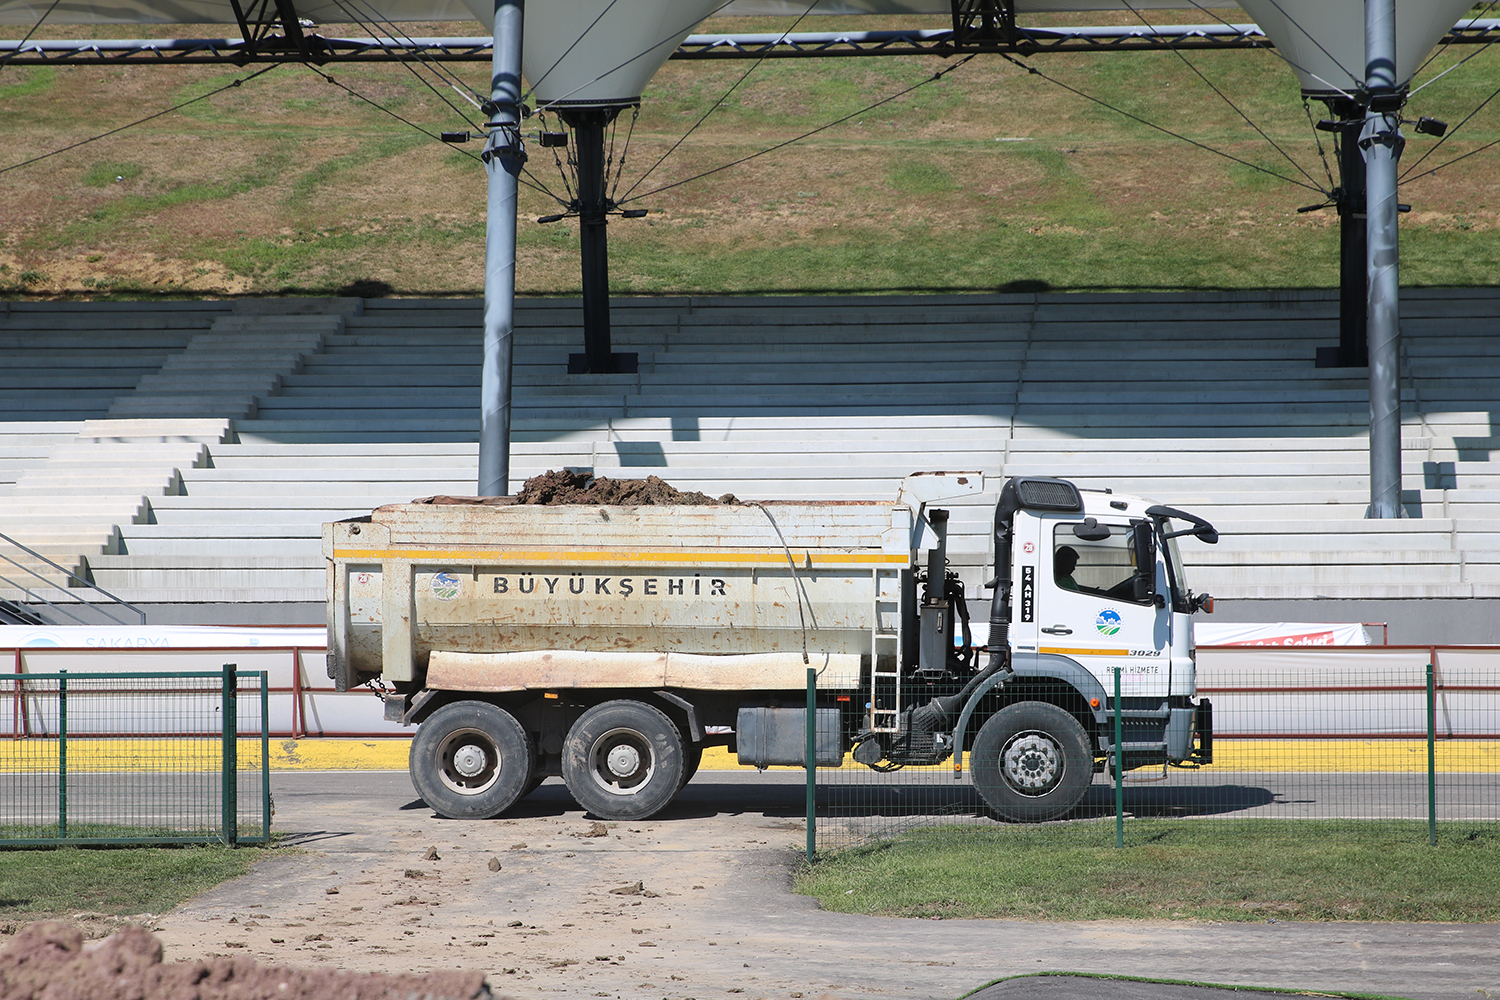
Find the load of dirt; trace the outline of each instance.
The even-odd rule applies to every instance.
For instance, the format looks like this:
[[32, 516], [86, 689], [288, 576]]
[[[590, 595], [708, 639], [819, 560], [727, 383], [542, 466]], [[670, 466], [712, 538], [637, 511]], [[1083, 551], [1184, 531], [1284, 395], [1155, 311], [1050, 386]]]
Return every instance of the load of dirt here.
[[260, 965], [249, 959], [217, 958], [210, 961], [162, 963], [163, 947], [154, 935], [139, 926], [129, 926], [101, 940], [84, 943], [82, 932], [66, 923], [45, 920], [22, 929], [0, 955], [0, 1000], [272, 1000], [409, 1000], [412, 996], [433, 1000], [487, 1000], [492, 996], [482, 973], [453, 971], [412, 974], [353, 973], [329, 968], [306, 970]]
[[554, 470], [530, 478], [514, 499], [519, 504], [566, 505], [607, 505], [630, 506], [657, 505], [732, 505], [740, 502], [733, 494], [727, 494], [716, 499], [699, 492], [680, 491], [653, 474], [642, 480], [618, 480], [565, 470]]

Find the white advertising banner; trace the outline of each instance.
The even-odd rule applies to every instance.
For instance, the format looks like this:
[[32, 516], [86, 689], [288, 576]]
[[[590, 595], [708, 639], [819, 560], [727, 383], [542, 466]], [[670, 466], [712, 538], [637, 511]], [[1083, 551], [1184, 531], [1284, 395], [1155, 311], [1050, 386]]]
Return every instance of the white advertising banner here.
[[293, 627], [279, 626], [34, 626], [0, 625], [0, 649], [50, 647], [107, 649], [114, 648], [297, 647], [326, 647], [326, 626]]
[[1278, 647], [1323, 646], [1359, 646], [1371, 644], [1371, 638], [1363, 625], [1356, 623], [1237, 623], [1205, 621], [1194, 621], [1195, 642], [1199, 646], [1269, 646]]
[[[270, 732], [280, 735], [363, 736], [377, 735], [410, 736], [414, 729], [385, 721], [383, 701], [369, 688], [339, 694], [326, 672], [326, 628], [321, 627], [189, 626], [0, 626], [0, 655], [8, 660], [9, 671], [29, 674], [195, 672], [220, 671], [225, 663], [234, 663], [239, 671], [266, 671]], [[123, 712], [108, 728], [115, 732], [143, 732], [148, 723], [133, 720]], [[17, 734], [14, 727], [23, 725], [21, 713], [0, 713], [0, 736]], [[24, 725], [44, 726], [46, 721], [34, 713], [25, 716]]]

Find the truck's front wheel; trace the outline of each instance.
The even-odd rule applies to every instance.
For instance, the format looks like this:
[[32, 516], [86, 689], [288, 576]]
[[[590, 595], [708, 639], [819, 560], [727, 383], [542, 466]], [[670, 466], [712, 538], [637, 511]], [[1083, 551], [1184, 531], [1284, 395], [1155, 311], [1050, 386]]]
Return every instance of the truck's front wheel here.
[[421, 723], [410, 751], [409, 767], [414, 787], [427, 804], [443, 817], [457, 819], [480, 819], [495, 817], [510, 807], [525, 791], [532, 773], [533, 753], [527, 733], [512, 715], [491, 703], [465, 700], [443, 706]]
[[989, 719], [980, 730], [971, 750], [971, 775], [978, 794], [999, 818], [1019, 822], [1037, 822], [1059, 818], [1073, 810], [1085, 796], [1093, 777], [1093, 761], [1088, 734], [1074, 716], [1058, 706], [1042, 702], [1020, 702], [1004, 708]]
[[649, 705], [637, 701], [621, 700], [602, 703], [587, 710], [571, 727], [564, 749], [562, 765], [564, 781], [576, 801], [587, 811], [605, 820], [635, 820], [650, 817], [668, 804], [679, 789], [684, 771], [683, 741], [676, 727], [664, 713]]

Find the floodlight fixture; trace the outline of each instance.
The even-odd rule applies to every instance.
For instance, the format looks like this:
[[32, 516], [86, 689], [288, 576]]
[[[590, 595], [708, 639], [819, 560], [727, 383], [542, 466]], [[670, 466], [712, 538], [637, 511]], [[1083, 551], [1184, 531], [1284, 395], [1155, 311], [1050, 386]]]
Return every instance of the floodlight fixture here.
[[622, 218], [629, 219], [644, 218], [648, 213], [649, 209], [628, 209], [621, 212]]
[[540, 217], [536, 220], [538, 224], [547, 224], [560, 221], [567, 217], [565, 213]]
[[1429, 116], [1420, 116], [1415, 126], [1415, 132], [1436, 137], [1443, 137], [1448, 127], [1446, 122]]
[[441, 141], [451, 144], [466, 143], [471, 139], [471, 134], [467, 131], [461, 131], [455, 132], [445, 131], [440, 133], [440, 137]]
[[545, 148], [553, 148], [566, 147], [568, 142], [567, 133], [564, 132], [543, 131], [539, 133], [539, 141], [541, 146]]

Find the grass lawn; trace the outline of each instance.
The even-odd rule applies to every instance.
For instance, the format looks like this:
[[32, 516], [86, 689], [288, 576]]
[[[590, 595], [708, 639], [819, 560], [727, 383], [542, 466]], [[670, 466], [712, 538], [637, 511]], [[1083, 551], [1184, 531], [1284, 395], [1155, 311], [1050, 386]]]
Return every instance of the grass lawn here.
[[924, 918], [987, 918], [1070, 921], [1135, 919], [1228, 921], [1307, 920], [1500, 922], [1500, 833], [1493, 828], [1444, 827], [1434, 848], [1413, 824], [1411, 837], [1363, 836], [1355, 822], [1235, 823], [1163, 820], [1137, 823], [1125, 848], [1080, 845], [1074, 831], [1059, 826], [1019, 840], [1011, 831], [952, 827], [923, 829], [871, 847], [847, 850], [800, 870], [795, 888], [833, 911]]
[[159, 914], [223, 882], [246, 873], [261, 853], [256, 850], [208, 846], [179, 848], [73, 848], [0, 850], [0, 924], [14, 928], [42, 918], [65, 918], [81, 912], [111, 916]]

